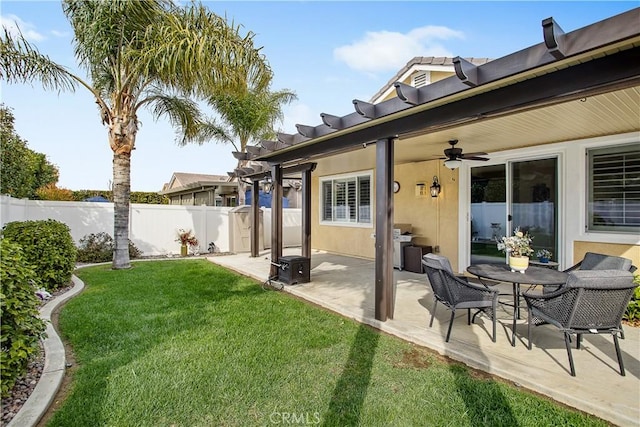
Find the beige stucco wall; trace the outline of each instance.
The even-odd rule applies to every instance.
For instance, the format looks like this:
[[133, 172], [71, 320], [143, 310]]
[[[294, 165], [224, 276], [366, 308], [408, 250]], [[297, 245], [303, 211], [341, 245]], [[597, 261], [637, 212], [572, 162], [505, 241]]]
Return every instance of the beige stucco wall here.
[[631, 259], [634, 265], [640, 268], [640, 245], [605, 243], [599, 243], [580, 241], [574, 241], [574, 264], [582, 260], [586, 252], [592, 252], [623, 257]]
[[[369, 227], [357, 227], [320, 224], [320, 178], [335, 175], [373, 170], [375, 165], [375, 145], [370, 145], [365, 148], [319, 160], [316, 169], [312, 175], [312, 245], [313, 249], [325, 250], [333, 253], [366, 258], [375, 258], [374, 240], [370, 237], [374, 230], [374, 223]], [[372, 194], [375, 194], [375, 177], [372, 181]], [[372, 208], [372, 219], [375, 219], [375, 204]]]
[[[413, 240], [414, 244], [422, 245], [439, 246], [441, 255], [448, 257], [455, 271], [457, 271], [458, 249], [458, 188], [457, 171], [452, 171], [441, 166], [441, 161], [436, 160], [396, 165], [394, 169], [395, 180], [401, 184], [401, 190], [395, 194], [394, 205], [394, 223], [412, 223], [413, 234], [417, 236]], [[438, 176], [441, 187], [441, 194], [436, 198], [432, 198], [429, 194], [422, 196], [416, 196], [416, 184], [424, 183], [427, 188], [431, 186], [434, 176]]]
[[[394, 223], [411, 223], [415, 236], [413, 243], [423, 245], [440, 246], [440, 253], [449, 258], [454, 269], [457, 269], [458, 233], [458, 196], [457, 173], [440, 166], [440, 160], [429, 161], [396, 165], [394, 169], [395, 180], [400, 183], [400, 191], [394, 195]], [[374, 170], [374, 178], [372, 184], [372, 193], [375, 197], [375, 145], [366, 148], [320, 160], [312, 176], [312, 244], [313, 248], [340, 254], [373, 259], [375, 255], [374, 240], [370, 235], [375, 232], [375, 222], [368, 227], [357, 227], [330, 225], [321, 225], [319, 221], [320, 215], [319, 209], [320, 203], [319, 182], [322, 177], [349, 173]], [[440, 196], [434, 199], [429, 195], [420, 197], [416, 195], [416, 184], [421, 182], [430, 187], [434, 175], [439, 177], [442, 188]], [[372, 208], [372, 219], [375, 221], [375, 198]]]

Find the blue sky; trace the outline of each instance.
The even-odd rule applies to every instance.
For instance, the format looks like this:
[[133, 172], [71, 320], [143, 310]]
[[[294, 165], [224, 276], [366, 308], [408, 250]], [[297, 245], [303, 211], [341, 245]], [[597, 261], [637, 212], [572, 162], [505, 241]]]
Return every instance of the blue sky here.
[[[368, 100], [414, 56], [500, 57], [542, 42], [541, 20], [551, 16], [568, 32], [637, 7], [639, 1], [623, 2], [507, 2], [355, 1], [216, 2], [204, 1], [211, 10], [243, 26], [243, 30], [256, 33], [255, 43], [261, 46], [274, 71], [273, 90], [288, 88], [298, 94], [298, 100], [285, 108], [285, 119], [280, 130], [294, 134], [296, 123], [316, 125], [321, 123], [320, 113], [339, 115], [352, 113], [352, 99]], [[102, 126], [93, 100], [83, 88], [73, 93], [44, 92], [40, 86], [8, 85], [2, 81], [0, 101], [13, 109], [18, 135], [27, 140], [30, 148], [47, 156], [60, 170], [59, 186], [71, 189], [107, 189], [112, 176], [112, 153], [108, 145], [106, 129]], [[132, 157], [131, 183], [133, 191], [159, 191], [175, 172], [223, 174], [234, 169], [236, 162], [231, 154], [232, 146], [213, 143], [180, 147], [175, 144], [175, 133], [167, 123], [156, 122], [145, 111], [138, 116], [142, 123]], [[13, 27], [15, 21], [40, 51], [59, 63], [77, 71], [73, 55], [72, 32], [58, 1], [13, 1], [1, 0], [2, 26]]]

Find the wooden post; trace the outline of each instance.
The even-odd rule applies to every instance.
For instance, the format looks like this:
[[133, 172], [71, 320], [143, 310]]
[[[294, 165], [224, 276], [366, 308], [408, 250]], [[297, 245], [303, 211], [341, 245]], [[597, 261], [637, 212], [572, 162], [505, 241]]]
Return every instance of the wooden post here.
[[302, 240], [302, 257], [311, 258], [311, 177], [312, 169], [307, 169], [302, 172]]
[[252, 182], [251, 205], [251, 221], [252, 225], [251, 232], [251, 257], [259, 257], [260, 239], [260, 218], [259, 195], [259, 180], [255, 178]]
[[283, 201], [282, 203], [283, 194], [282, 177], [283, 179], [282, 168], [280, 165], [272, 165], [271, 178], [272, 176], [272, 186], [271, 219], [272, 223], [271, 238], [271, 262], [270, 277], [274, 277], [278, 275], [278, 267], [272, 263], [278, 263], [282, 255], [283, 238], [282, 236], [283, 230], [282, 226], [283, 208]]
[[393, 138], [379, 139], [376, 143], [376, 169], [375, 178], [376, 186], [375, 193], [376, 221], [375, 228], [376, 232], [375, 245], [375, 319], [382, 321], [393, 318], [394, 303], [393, 280], [393, 197], [392, 187], [394, 174], [394, 142]]

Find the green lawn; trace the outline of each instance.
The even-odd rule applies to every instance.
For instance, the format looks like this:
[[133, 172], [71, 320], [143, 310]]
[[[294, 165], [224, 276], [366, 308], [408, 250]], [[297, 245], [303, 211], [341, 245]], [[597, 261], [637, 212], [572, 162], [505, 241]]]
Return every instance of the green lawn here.
[[56, 426], [222, 426], [289, 425], [360, 426], [479, 426], [608, 425], [600, 420], [572, 410], [457, 364], [447, 363], [429, 351], [387, 335], [283, 293], [263, 290], [260, 284], [202, 260], [136, 262], [130, 271], [111, 271], [107, 265], [78, 270], [77, 274], [88, 287], [78, 296], [65, 305], [60, 315], [60, 329], [73, 348], [78, 364], [70, 394], [48, 425]]

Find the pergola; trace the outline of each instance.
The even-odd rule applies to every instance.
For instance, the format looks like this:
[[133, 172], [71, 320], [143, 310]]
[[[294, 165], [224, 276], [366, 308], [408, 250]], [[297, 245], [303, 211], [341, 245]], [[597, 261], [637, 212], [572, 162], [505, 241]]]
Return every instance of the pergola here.
[[[312, 160], [360, 148], [369, 144], [376, 144], [375, 177], [375, 317], [382, 322], [393, 317], [393, 172], [396, 140], [409, 146], [412, 138], [438, 134], [446, 130], [512, 117], [557, 107], [570, 101], [631, 90], [623, 108], [638, 116], [637, 87], [640, 81], [640, 7], [566, 34], [551, 17], [542, 21], [542, 42], [533, 46], [478, 66], [458, 57], [453, 59], [456, 75], [416, 89], [400, 82], [394, 83], [397, 97], [375, 104], [357, 100], [353, 101], [355, 112], [340, 117], [325, 113], [321, 114], [322, 123], [316, 126], [297, 125], [297, 134], [279, 134], [277, 141], [262, 141], [261, 146], [249, 148], [246, 154], [237, 153], [237, 158], [254, 161], [257, 166], [235, 170], [234, 175], [253, 180], [253, 219], [252, 256], [257, 256], [257, 198], [259, 181], [269, 176], [273, 183], [271, 260], [272, 264], [271, 276], [277, 275], [277, 262], [282, 253], [282, 178], [286, 175], [302, 173], [303, 188], [302, 255], [310, 257], [311, 239], [310, 213], [311, 207], [311, 174], [315, 167]], [[622, 124], [615, 126], [614, 131], [639, 130], [639, 119], [629, 130]], [[496, 131], [496, 139], [508, 138], [508, 130], [501, 135]], [[553, 142], [551, 133], [543, 143]], [[616, 103], [613, 98], [606, 102]]]

